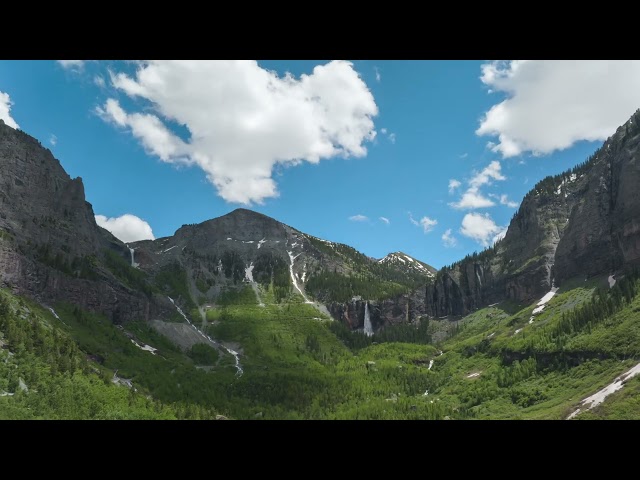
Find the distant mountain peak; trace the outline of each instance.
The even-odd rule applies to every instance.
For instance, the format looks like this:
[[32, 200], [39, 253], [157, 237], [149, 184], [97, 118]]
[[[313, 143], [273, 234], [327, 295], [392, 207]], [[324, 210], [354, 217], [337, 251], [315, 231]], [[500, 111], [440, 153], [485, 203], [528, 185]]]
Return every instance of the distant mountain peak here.
[[403, 266], [430, 277], [435, 277], [436, 269], [429, 265], [401, 251], [400, 251], [390, 253], [381, 259], [380, 258], [377, 262], [381, 264], [392, 264], [398, 266]]

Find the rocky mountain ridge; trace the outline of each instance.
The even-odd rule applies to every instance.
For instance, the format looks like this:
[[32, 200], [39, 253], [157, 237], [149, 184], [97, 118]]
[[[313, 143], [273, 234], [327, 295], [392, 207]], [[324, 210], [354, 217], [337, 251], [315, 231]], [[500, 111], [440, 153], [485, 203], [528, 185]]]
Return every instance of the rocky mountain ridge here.
[[439, 272], [435, 280], [425, 291], [425, 313], [434, 317], [449, 315], [464, 315], [478, 308], [507, 299], [518, 301], [530, 301], [549, 291], [553, 282], [557, 285], [573, 277], [603, 275], [640, 265], [640, 200], [636, 193], [640, 180], [640, 109], [616, 131], [590, 159], [567, 172], [543, 179], [525, 197], [519, 209], [511, 221], [504, 239], [482, 253], [472, 255]]

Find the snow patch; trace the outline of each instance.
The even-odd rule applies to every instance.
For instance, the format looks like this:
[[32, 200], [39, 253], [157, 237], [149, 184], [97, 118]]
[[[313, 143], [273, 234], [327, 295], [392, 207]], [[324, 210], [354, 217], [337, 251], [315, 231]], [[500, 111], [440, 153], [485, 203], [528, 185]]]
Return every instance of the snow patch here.
[[258, 287], [253, 277], [252, 272], [254, 268], [253, 262], [251, 262], [249, 266], [245, 269], [245, 276], [246, 280], [250, 283], [254, 291], [258, 301], [260, 307], [265, 307], [265, 305], [262, 301], [259, 291]]
[[522, 328], [518, 329], [517, 329], [514, 334], [514, 335], [519, 333], [521, 330], [522, 332]]
[[590, 410], [601, 404], [610, 395], [623, 388], [625, 382], [630, 379], [640, 374], [640, 364], [638, 364], [618, 377], [613, 382], [594, 394], [586, 398], [580, 403], [581, 407], [577, 409], [568, 416], [567, 419], [572, 419], [585, 408], [585, 410]]
[[465, 378], [472, 378], [479, 377], [481, 372], [475, 372], [470, 374]]
[[499, 304], [499, 302], [497, 303], [493, 303], [495, 304], [488, 305], [488, 307], [493, 307]]
[[435, 360], [431, 359], [428, 366], [428, 370], [431, 370], [433, 366], [434, 362], [434, 361]]
[[162, 254], [167, 253], [169, 251], [177, 247], [177, 245], [176, 245], [174, 246], [173, 246], [161, 252], [158, 253]]
[[142, 345], [138, 344], [135, 340], [131, 339], [131, 342], [136, 346], [142, 350], [147, 351], [154, 355], [156, 355], [156, 353], [157, 349], [148, 345], [144, 344]]
[[60, 320], [60, 318], [57, 314], [53, 308], [49, 307], [47, 307], [49, 311], [53, 314], [56, 319]]
[[227, 237], [226, 240], [229, 241], [234, 240], [230, 237]]
[[298, 291], [301, 295], [305, 301], [305, 303], [313, 303], [308, 298], [303, 292], [299, 286], [293, 271], [294, 263], [295, 259], [301, 254], [294, 256], [292, 251], [287, 251], [290, 259], [290, 266], [289, 268], [290, 272], [290, 276], [292, 280], [293, 285]]
[[610, 275], [608, 278], [609, 287], [612, 288], [616, 283], [615, 275]]
[[257, 245], [257, 249], [260, 249], [263, 243], [266, 243], [266, 241], [264, 238], [259, 241], [258, 241]]
[[543, 311], [546, 305], [556, 294], [559, 288], [557, 287], [552, 287], [550, 291], [542, 297], [542, 299], [536, 304], [538, 305], [532, 312], [533, 315], [537, 315]]

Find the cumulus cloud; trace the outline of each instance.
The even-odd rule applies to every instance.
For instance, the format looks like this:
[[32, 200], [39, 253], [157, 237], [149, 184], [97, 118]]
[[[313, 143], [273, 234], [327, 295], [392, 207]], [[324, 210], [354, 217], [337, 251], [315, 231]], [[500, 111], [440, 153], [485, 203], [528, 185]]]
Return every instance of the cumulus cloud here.
[[391, 224], [390, 223], [390, 220], [388, 218], [381, 216], [379, 218], [380, 222], [381, 221], [387, 225]]
[[[469, 186], [458, 202], [449, 203], [450, 206], [456, 209], [470, 209], [491, 207], [496, 204], [480, 192], [480, 188], [485, 185], [490, 185], [493, 180], [498, 181], [503, 181], [507, 179], [501, 172], [501, 164], [497, 161], [492, 161], [489, 165], [479, 172], [476, 173], [468, 182]], [[450, 180], [449, 187], [450, 194], [452, 192], [451, 185], [452, 180]]]
[[[282, 76], [262, 68], [254, 61], [226, 61], [156, 61], [140, 62], [134, 76], [112, 72], [111, 81], [116, 88], [144, 103], [137, 112], [126, 112], [115, 98], [111, 98], [97, 110], [102, 117], [121, 127], [128, 128], [150, 154], [157, 155], [163, 162], [195, 165], [202, 169], [224, 200], [242, 204], [261, 203], [267, 198], [279, 196], [272, 174], [275, 164], [295, 165], [305, 161], [312, 163], [331, 157], [361, 157], [367, 154], [365, 143], [375, 138], [373, 119], [379, 112], [371, 91], [349, 61], [335, 61], [316, 66], [311, 74], [304, 74], [297, 78], [289, 74]], [[171, 123], [186, 126], [190, 138], [182, 140], [168, 128]]]
[[448, 186], [449, 194], [453, 194], [457, 188], [458, 188], [461, 186], [461, 182], [455, 179], [450, 179], [449, 182]]
[[428, 216], [424, 216], [419, 220], [414, 219], [411, 212], [408, 213], [410, 222], [414, 225], [422, 228], [425, 234], [429, 233], [437, 224], [437, 220], [429, 218]]
[[109, 218], [103, 215], [95, 215], [96, 222], [100, 227], [104, 228], [113, 234], [117, 238], [126, 243], [131, 242], [148, 239], [153, 240], [155, 239], [151, 226], [147, 222], [132, 214], [125, 214], [119, 217]]
[[491, 107], [479, 124], [476, 134], [497, 137], [497, 143], [491, 142], [488, 147], [506, 157], [510, 157], [526, 152], [541, 155], [568, 148], [580, 140], [604, 140], [614, 133], [617, 127], [627, 121], [640, 105], [640, 61], [635, 60], [515, 61], [496, 61], [482, 65], [481, 81], [493, 90], [505, 93], [507, 98]]
[[447, 229], [443, 234], [441, 238], [442, 238], [443, 244], [446, 248], [451, 248], [456, 246], [457, 244], [457, 239], [452, 234], [452, 229]]
[[11, 116], [10, 114], [11, 106], [13, 105], [8, 94], [0, 91], [0, 117], [5, 123], [7, 125], [15, 129], [19, 129], [19, 126]]
[[83, 68], [84, 66], [85, 61], [83, 60], [58, 60], [57, 62], [64, 68], [70, 70], [79, 70]]
[[348, 219], [351, 221], [359, 222], [363, 222], [368, 220], [368, 217], [364, 215], [358, 214], [356, 215], [350, 216]]
[[494, 242], [506, 233], [506, 228], [497, 225], [488, 214], [469, 213], [464, 216], [460, 230], [461, 234], [474, 240], [484, 246], [488, 246], [490, 238]]

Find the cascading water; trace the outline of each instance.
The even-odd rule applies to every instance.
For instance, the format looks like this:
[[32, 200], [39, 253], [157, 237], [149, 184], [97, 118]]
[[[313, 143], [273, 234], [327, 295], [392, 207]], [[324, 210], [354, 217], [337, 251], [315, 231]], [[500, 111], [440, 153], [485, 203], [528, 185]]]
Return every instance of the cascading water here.
[[371, 323], [368, 302], [366, 302], [365, 305], [364, 327], [364, 334], [368, 336], [372, 336], [374, 332], [373, 331], [372, 325]]
[[128, 248], [130, 252], [131, 262], [131, 267], [137, 268], [138, 264], [135, 263], [134, 258], [134, 254], [135, 250], [133, 248], [129, 247]]
[[225, 346], [214, 340], [209, 336], [204, 333], [194, 325], [190, 321], [186, 315], [182, 310], [175, 302], [171, 297], [167, 297], [176, 308], [178, 312], [192, 328], [202, 336], [208, 340], [212, 343], [226, 350], [229, 354], [233, 356], [235, 360], [236, 376], [242, 376], [243, 370], [239, 359], [239, 355], [236, 351]]

